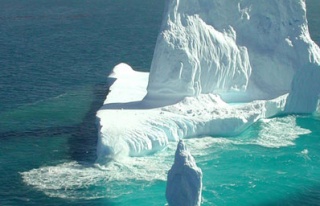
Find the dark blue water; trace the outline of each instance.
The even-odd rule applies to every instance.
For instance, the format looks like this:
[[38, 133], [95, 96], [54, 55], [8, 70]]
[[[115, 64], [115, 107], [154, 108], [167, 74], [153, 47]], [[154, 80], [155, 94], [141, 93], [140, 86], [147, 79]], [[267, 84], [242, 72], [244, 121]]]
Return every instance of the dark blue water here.
[[163, 3], [158, 1], [106, 1], [98, 0], [90, 1], [78, 0], [62, 1], [50, 0], [46, 1], [30, 0], [21, 2], [12, 0], [8, 1], [1, 0], [0, 17], [1, 25], [0, 29], [1, 53], [0, 63], [2, 71], [1, 78], [1, 85], [2, 91], [0, 95], [2, 110], [8, 110], [23, 105], [59, 95], [71, 89], [90, 84], [96, 84], [105, 81], [105, 77], [110, 69], [116, 64], [123, 61], [128, 63], [137, 68], [149, 68], [153, 50], [160, 23]]
[[[1, 0], [0, 15], [0, 66], [1, 70], [0, 79], [0, 161], [2, 177], [0, 181], [0, 205], [19, 205], [78, 204], [84, 201], [49, 198], [44, 193], [24, 184], [19, 173], [25, 171], [45, 165], [52, 165], [71, 160], [93, 162], [95, 158], [96, 131], [95, 126], [95, 113], [102, 104], [108, 89], [105, 85], [106, 78], [113, 67], [120, 62], [125, 62], [130, 64], [138, 70], [147, 70], [150, 66], [154, 47], [161, 22], [163, 9], [163, 2], [154, 0], [149, 1], [137, 0], [130, 1], [120, 0], [95, 0], [91, 1], [83, 0], [30, 0], [26, 1], [10, 0]], [[99, 204], [100, 200], [87, 201]]]
[[[108, 171], [94, 167], [96, 140], [95, 113], [102, 104], [108, 89], [105, 84], [107, 75], [116, 64], [124, 61], [139, 70], [148, 71], [150, 66], [157, 35], [160, 27], [163, 9], [163, 2], [158, 0], [89, 0], [42, 0], [19, 1], [15, 0], [0, 0], [0, 109], [0, 198], [0, 205], [164, 205], [165, 175], [172, 162], [175, 145], [169, 145], [168, 150], [150, 157], [131, 159], [127, 166], [111, 165]], [[309, 117], [286, 117], [256, 124], [241, 136], [229, 139], [219, 138], [205, 138], [200, 142], [193, 139], [186, 141], [204, 172], [203, 205], [320, 205], [320, 119], [318, 115]], [[320, 43], [319, 20], [320, 0], [308, 0], [310, 30], [314, 40]]]

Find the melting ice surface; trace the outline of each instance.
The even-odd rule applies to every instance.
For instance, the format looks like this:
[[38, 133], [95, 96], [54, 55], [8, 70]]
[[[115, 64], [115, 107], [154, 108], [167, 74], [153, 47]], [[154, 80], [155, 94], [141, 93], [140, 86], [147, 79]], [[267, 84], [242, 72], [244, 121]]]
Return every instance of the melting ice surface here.
[[[311, 132], [296, 125], [296, 117], [291, 116], [271, 118], [280, 114], [301, 113], [311, 113], [316, 111], [320, 92], [320, 49], [310, 38], [307, 24], [305, 4], [304, 0], [271, 0], [257, 1], [251, 0], [233, 1], [215, 0], [185, 1], [173, 0], [167, 2], [167, 8], [164, 17], [161, 31], [158, 38], [150, 73], [135, 72], [129, 65], [121, 64], [117, 65], [110, 76], [111, 88], [104, 104], [97, 113], [99, 131], [97, 150], [97, 165], [87, 167], [74, 162], [68, 163], [54, 167], [45, 167], [22, 173], [24, 181], [51, 196], [70, 198], [98, 198], [103, 197], [114, 198], [130, 193], [141, 185], [136, 182], [164, 181], [172, 161], [175, 142], [182, 138], [211, 136], [218, 137], [239, 135], [256, 122], [261, 128], [254, 139], [215, 138], [189, 139], [186, 142], [201, 155], [214, 145], [258, 145], [271, 148], [277, 148], [295, 144], [294, 140], [301, 135]], [[131, 191], [123, 190], [122, 185], [133, 184]], [[299, 155], [308, 156], [308, 150], [302, 150]], [[250, 186], [255, 187], [251, 181]]]

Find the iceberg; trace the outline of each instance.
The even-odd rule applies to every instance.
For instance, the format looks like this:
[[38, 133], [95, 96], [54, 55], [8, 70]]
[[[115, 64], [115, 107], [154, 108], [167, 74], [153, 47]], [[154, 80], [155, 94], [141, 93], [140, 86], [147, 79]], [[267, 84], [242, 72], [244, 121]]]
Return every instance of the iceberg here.
[[202, 172], [200, 168], [196, 164], [195, 160], [186, 147], [185, 143], [181, 139], [178, 143], [177, 149], [175, 155], [174, 163], [168, 173], [166, 192], [166, 196], [169, 206], [180, 206], [182, 205], [187, 206], [200, 206], [201, 202], [202, 182]]
[[98, 135], [97, 162], [103, 164], [113, 159], [119, 159], [130, 156], [144, 156], [164, 149], [170, 141], [177, 141], [183, 138], [205, 136], [233, 136], [239, 134], [258, 120], [283, 114], [315, 112], [319, 106], [320, 82], [320, 49], [309, 36], [305, 0], [234, 0], [230, 1], [218, 0], [167, 0], [161, 30], [157, 41], [151, 66], [150, 73], [136, 72], [129, 65], [122, 63], [116, 66], [109, 77], [111, 88], [102, 108], [97, 113]]

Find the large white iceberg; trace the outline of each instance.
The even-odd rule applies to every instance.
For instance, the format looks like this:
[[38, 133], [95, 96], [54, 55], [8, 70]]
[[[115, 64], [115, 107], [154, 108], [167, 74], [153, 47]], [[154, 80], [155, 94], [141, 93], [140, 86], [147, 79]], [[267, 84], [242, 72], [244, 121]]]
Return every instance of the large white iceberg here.
[[310, 38], [306, 16], [306, 6], [304, 0], [198, 0], [167, 0], [165, 14], [155, 50], [150, 73], [135, 72], [129, 65], [121, 64], [115, 67], [110, 77], [115, 80], [104, 104], [97, 114], [99, 129], [97, 155], [100, 163], [124, 156], [141, 156], [164, 149], [168, 142], [188, 137], [209, 135], [230, 136], [240, 133], [257, 120], [285, 113], [313, 113], [317, 108], [320, 91], [320, 49]]
[[175, 155], [174, 163], [168, 173], [166, 192], [166, 198], [170, 206], [200, 206], [201, 202], [202, 184], [202, 173], [201, 169], [197, 166], [195, 161], [193, 157], [186, 147], [185, 143], [181, 139], [178, 144], [177, 149]]

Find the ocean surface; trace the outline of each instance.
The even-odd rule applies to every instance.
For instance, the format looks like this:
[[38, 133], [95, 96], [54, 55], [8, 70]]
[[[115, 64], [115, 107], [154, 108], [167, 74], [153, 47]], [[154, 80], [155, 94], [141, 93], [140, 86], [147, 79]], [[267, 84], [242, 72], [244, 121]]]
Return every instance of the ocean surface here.
[[[166, 150], [147, 157], [129, 159], [123, 163], [112, 162], [106, 167], [95, 165], [97, 132], [95, 125], [95, 114], [103, 102], [108, 91], [106, 84], [107, 77], [113, 67], [120, 62], [128, 63], [137, 70], [144, 71], [149, 70], [156, 40], [160, 27], [164, 5], [164, 1], [154, 0], [26, 0], [0, 0], [0, 158], [0, 206], [15, 205], [137, 205], [146, 206], [166, 204], [165, 193], [167, 171], [171, 166], [176, 145], [172, 142]], [[232, 138], [214, 137], [193, 138], [186, 140], [186, 144], [204, 173], [203, 192], [203, 205], [320, 205], [320, 114], [306, 116], [293, 116], [279, 117], [258, 122], [242, 134]], [[309, 26], [312, 38], [320, 45], [320, 0], [307, 0]]]

